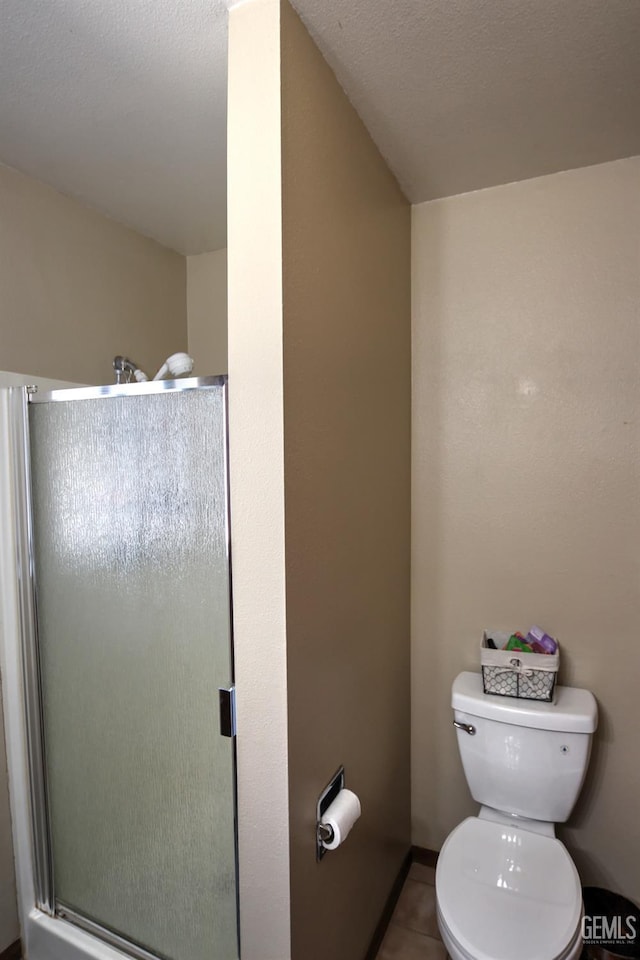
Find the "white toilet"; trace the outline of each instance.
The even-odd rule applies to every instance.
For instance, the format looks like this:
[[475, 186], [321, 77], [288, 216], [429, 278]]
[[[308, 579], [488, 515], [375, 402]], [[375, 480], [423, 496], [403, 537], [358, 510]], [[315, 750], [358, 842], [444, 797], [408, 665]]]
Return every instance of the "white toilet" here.
[[482, 805], [477, 816], [465, 819], [448, 835], [438, 859], [436, 874], [437, 919], [443, 941], [452, 960], [577, 960], [581, 952], [582, 895], [577, 870], [565, 846], [555, 836], [555, 823], [567, 821], [579, 794], [587, 771], [593, 733], [597, 725], [597, 704], [590, 691], [557, 686], [554, 703], [484, 695], [481, 675], [465, 671], [453, 681], [452, 700], [457, 737], [465, 775], [474, 799]]

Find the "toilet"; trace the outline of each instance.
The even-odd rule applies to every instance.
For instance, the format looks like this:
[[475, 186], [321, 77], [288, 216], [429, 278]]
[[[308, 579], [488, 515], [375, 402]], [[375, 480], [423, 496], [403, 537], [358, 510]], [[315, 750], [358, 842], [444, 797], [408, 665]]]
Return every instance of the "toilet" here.
[[437, 922], [451, 960], [578, 960], [582, 950], [581, 921], [583, 909], [580, 879], [566, 847], [555, 837], [555, 824], [567, 821], [582, 787], [589, 760], [593, 732], [597, 725], [597, 704], [590, 691], [557, 686], [554, 703], [485, 695], [480, 674], [464, 672], [455, 679], [452, 690], [452, 705], [459, 749], [465, 774], [473, 798], [481, 805], [477, 816], [465, 819], [447, 837], [438, 859], [436, 871]]

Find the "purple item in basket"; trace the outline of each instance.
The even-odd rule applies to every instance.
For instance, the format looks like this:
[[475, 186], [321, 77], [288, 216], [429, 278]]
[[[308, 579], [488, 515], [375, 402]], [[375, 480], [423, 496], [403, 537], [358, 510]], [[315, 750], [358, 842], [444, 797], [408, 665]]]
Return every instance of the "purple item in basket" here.
[[556, 640], [549, 636], [539, 627], [533, 626], [529, 631], [527, 639], [536, 653], [547, 654], [553, 654], [557, 652], [558, 646]]

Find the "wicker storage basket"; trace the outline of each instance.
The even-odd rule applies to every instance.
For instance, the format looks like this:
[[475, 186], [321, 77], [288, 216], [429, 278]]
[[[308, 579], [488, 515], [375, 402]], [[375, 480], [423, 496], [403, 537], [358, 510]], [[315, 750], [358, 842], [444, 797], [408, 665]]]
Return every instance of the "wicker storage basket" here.
[[490, 636], [500, 642], [509, 638], [503, 634], [484, 631], [481, 649], [481, 664], [484, 692], [488, 694], [552, 702], [559, 665], [559, 650], [554, 654], [541, 654], [516, 651], [496, 650], [489, 648], [486, 639]]

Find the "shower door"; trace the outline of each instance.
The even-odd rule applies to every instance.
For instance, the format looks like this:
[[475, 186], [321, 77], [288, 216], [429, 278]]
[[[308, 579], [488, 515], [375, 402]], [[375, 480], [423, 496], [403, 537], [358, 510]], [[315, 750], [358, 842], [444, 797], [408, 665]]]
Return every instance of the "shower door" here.
[[37, 906], [61, 923], [73, 923], [105, 944], [136, 957], [175, 960], [233, 960], [238, 957], [234, 740], [221, 734], [220, 702], [232, 682], [227, 470], [226, 377], [56, 392], [29, 398], [25, 465], [33, 500], [26, 527], [35, 575], [35, 624], [26, 651]]

